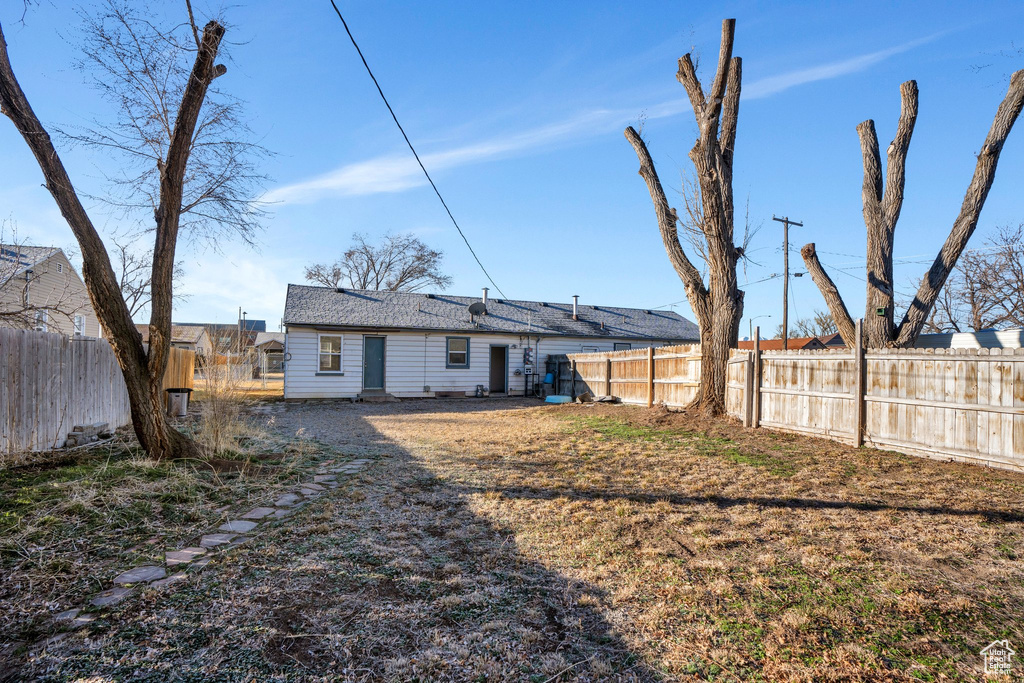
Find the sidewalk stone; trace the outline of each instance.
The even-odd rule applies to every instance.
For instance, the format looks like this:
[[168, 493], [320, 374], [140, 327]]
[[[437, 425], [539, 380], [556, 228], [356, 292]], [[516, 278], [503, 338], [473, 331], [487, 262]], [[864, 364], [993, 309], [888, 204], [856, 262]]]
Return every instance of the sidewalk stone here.
[[245, 533], [253, 529], [258, 526], [257, 522], [238, 520], [234, 520], [226, 523], [217, 528], [219, 531], [241, 533]]
[[150, 585], [153, 588], [159, 589], [187, 579], [187, 575], [183, 572], [179, 572], [162, 579], [154, 582]]
[[165, 556], [167, 566], [170, 567], [190, 562], [206, 553], [206, 549], [201, 547], [190, 547], [180, 550], [166, 552]]
[[309, 497], [313, 497], [319, 495], [319, 492], [313, 490], [308, 488], [304, 488], [299, 491], [304, 496]]
[[54, 620], [58, 622], [69, 621], [73, 620], [77, 618], [81, 612], [81, 609], [77, 608], [73, 608], [60, 613], [55, 616]]
[[256, 520], [261, 519], [273, 513], [275, 509], [268, 507], [257, 507], [243, 515], [242, 519]]
[[148, 583], [166, 577], [166, 572], [163, 567], [144, 565], [129, 570], [117, 576], [112, 582], [116, 585], [121, 585], [139, 583]]
[[314, 476], [314, 483], [327, 483], [332, 482], [336, 479], [336, 475], [321, 474]]
[[116, 604], [124, 599], [132, 592], [132, 588], [118, 587], [99, 592], [90, 602], [93, 606], [100, 607], [110, 606]]
[[300, 500], [300, 496], [293, 494], [285, 494], [279, 498], [274, 502], [275, 506], [280, 507], [290, 507]]
[[200, 546], [204, 548], [211, 548], [228, 543], [235, 537], [235, 534], [225, 533], [205, 534], [200, 541]]
[[324, 487], [316, 483], [306, 483], [302, 485], [303, 487], [317, 491], [321, 491], [325, 490]]

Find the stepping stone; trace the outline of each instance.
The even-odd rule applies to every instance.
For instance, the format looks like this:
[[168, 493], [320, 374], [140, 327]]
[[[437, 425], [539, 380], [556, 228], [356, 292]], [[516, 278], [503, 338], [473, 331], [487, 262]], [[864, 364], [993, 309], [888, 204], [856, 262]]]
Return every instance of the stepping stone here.
[[230, 509], [232, 505], [227, 505], [222, 507], [215, 509], [215, 512], [220, 513], [224, 512]]
[[224, 546], [223, 550], [228, 550], [239, 546], [251, 540], [251, 538], [246, 536], [241, 536], [235, 540], [231, 543], [225, 546]]
[[129, 570], [117, 576], [112, 582], [116, 585], [120, 585], [140, 583], [148, 583], [166, 577], [166, 572], [163, 567], [153, 566], [141, 566]]
[[200, 546], [204, 548], [211, 548], [228, 543], [234, 538], [236, 534], [224, 533], [203, 535], [200, 541]]
[[300, 496], [293, 494], [285, 494], [279, 498], [274, 502], [275, 506], [280, 507], [290, 507], [300, 500]]
[[322, 491], [326, 489], [324, 487], [316, 483], [307, 483], [301, 485], [305, 488], [310, 489], [317, 491]]
[[58, 614], [54, 617], [54, 621], [59, 622], [69, 621], [74, 620], [78, 617], [81, 612], [81, 608], [75, 608], [64, 611]]
[[190, 562], [206, 553], [206, 549], [201, 547], [189, 547], [182, 550], [170, 551], [166, 552], [165, 557], [167, 566], [171, 567]]
[[275, 519], [279, 519], [287, 517], [291, 515], [295, 510], [276, 510], [273, 515]]
[[187, 579], [189, 577], [183, 572], [178, 572], [163, 579], [156, 581], [151, 584], [152, 588], [160, 589], [166, 586], [174, 584]]
[[118, 603], [125, 599], [132, 591], [132, 588], [118, 587], [99, 592], [90, 602], [91, 605], [98, 607], [110, 606]]
[[319, 495], [319, 492], [311, 489], [304, 488], [299, 491], [303, 496], [310, 497], [314, 497]]
[[258, 507], [243, 515], [242, 519], [256, 520], [261, 519], [273, 513], [275, 509], [268, 507]]
[[70, 623], [74, 626], [82, 626], [91, 623], [97, 619], [97, 615], [93, 613], [87, 613], [85, 614], [81, 614], [74, 618], [74, 620]]
[[226, 523], [217, 528], [219, 531], [240, 533], [245, 533], [253, 529], [258, 526], [257, 522], [238, 520], [234, 520]]
[[336, 479], [336, 475], [323, 474], [314, 476], [314, 482], [319, 483], [327, 483], [332, 482]]
[[189, 569], [198, 572], [211, 562], [214, 559], [210, 556], [207, 556], [195, 561], [189, 565]]

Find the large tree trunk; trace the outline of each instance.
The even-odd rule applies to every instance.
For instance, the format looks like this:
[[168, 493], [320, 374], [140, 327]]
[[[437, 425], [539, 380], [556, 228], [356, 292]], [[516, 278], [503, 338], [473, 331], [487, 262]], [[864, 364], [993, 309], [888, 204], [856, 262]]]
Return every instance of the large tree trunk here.
[[164, 398], [161, 387], [170, 347], [170, 313], [175, 246], [181, 207], [181, 190], [195, 123], [209, 84], [224, 68], [213, 64], [225, 29], [215, 22], [210, 22], [205, 28], [192, 73], [181, 104], [166, 162], [161, 165], [161, 202], [156, 217], [156, 246], [153, 262], [153, 311], [148, 352], [132, 319], [119, 287], [105, 247], [81, 202], [49, 135], [32, 109], [12, 69], [4, 36], [0, 26], [0, 112], [11, 119], [33, 153], [44, 175], [46, 186], [78, 241], [83, 256], [83, 276], [93, 307], [101, 321], [122, 371], [128, 392], [134, 428], [141, 445], [154, 459], [201, 456], [199, 447], [175, 429], [169, 428], [164, 417]]
[[743, 293], [738, 287], [735, 267], [741, 251], [734, 244], [734, 210], [732, 184], [733, 157], [742, 73], [741, 59], [732, 57], [735, 20], [727, 19], [723, 23], [717, 71], [709, 93], [705, 96], [689, 53], [679, 60], [677, 78], [686, 90], [701, 134], [688, 155], [694, 165], [700, 191], [701, 219], [697, 227], [703, 235], [709, 276], [707, 285], [682, 248], [677, 231], [678, 213], [669, 206], [648, 149], [637, 131], [630, 126], [624, 132], [640, 160], [640, 174], [645, 180], [654, 205], [660, 232], [671, 263], [682, 281], [699, 327], [702, 357], [700, 386], [696, 398], [690, 407], [714, 415], [724, 413], [727, 369], [730, 349], [736, 345], [743, 308]]
[[[864, 168], [863, 211], [867, 234], [867, 290], [864, 331], [866, 346], [870, 348], [913, 346], [930, 314], [942, 288], [976, 227], [984, 203], [993, 181], [999, 156], [1006, 139], [1024, 104], [1024, 70], [1012, 75], [1008, 92], [998, 109], [991, 128], [977, 159], [976, 169], [959, 214], [946, 241], [899, 326], [894, 326], [893, 245], [895, 230], [901, 211], [905, 181], [906, 159], [917, 116], [918, 90], [914, 80], [901, 84], [901, 112], [896, 135], [887, 150], [886, 176], [883, 180], [878, 141], [873, 120], [867, 120], [858, 125]], [[847, 345], [853, 346], [853, 322], [838, 290], [817, 258], [815, 246], [812, 242], [801, 250], [806, 265], [819, 288]]]

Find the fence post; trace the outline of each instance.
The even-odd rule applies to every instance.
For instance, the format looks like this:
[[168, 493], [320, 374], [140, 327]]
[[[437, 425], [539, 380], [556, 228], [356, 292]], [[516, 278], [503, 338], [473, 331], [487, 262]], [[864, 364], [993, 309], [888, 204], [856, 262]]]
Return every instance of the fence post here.
[[654, 347], [651, 345], [648, 349], [648, 371], [647, 394], [647, 404], [648, 408], [653, 407], [654, 399], [654, 380], [655, 376], [654, 355]]
[[759, 325], [754, 330], [753, 372], [752, 413], [751, 427], [759, 429], [761, 416], [761, 405], [762, 367], [762, 352], [760, 348], [760, 336]]
[[744, 417], [743, 421], [744, 427], [751, 427], [753, 422], [753, 406], [754, 362], [754, 354], [752, 351], [747, 353], [745, 365], [744, 400]]
[[576, 375], [577, 369], [576, 360], [574, 359], [570, 361], [570, 396], [574, 402], [576, 398]]
[[611, 356], [609, 355], [606, 359], [606, 396], [612, 396], [612, 365]]
[[865, 386], [866, 372], [865, 353], [863, 339], [863, 319], [858, 319], [856, 324], [855, 333], [856, 337], [855, 344], [855, 411], [854, 444], [857, 448], [864, 444], [865, 421]]

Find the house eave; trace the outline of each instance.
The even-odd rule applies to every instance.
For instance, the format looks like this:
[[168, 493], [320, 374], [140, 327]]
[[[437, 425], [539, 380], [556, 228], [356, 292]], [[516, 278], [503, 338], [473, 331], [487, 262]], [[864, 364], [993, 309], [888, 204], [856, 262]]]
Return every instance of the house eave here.
[[699, 338], [687, 338], [658, 336], [643, 334], [604, 334], [564, 333], [548, 330], [527, 329], [515, 330], [451, 328], [433, 327], [428, 328], [420, 327], [359, 326], [310, 322], [291, 321], [285, 320], [285, 327], [298, 327], [347, 332], [368, 332], [417, 333], [422, 334], [427, 333], [472, 335], [550, 337], [575, 338], [603, 340], [635, 340], [658, 341], [681, 343], [698, 342]]

